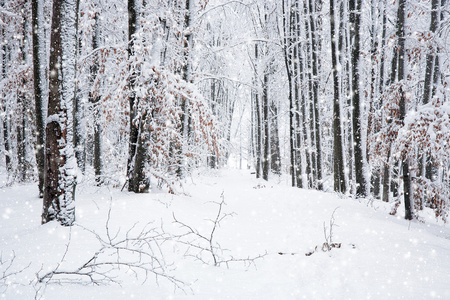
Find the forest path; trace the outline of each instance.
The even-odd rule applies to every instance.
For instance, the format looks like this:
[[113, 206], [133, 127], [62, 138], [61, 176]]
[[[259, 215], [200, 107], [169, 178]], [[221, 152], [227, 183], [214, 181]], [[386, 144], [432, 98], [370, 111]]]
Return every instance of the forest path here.
[[[151, 221], [157, 226], [161, 221], [168, 234], [183, 231], [173, 220], [173, 216], [206, 236], [210, 234], [217, 214], [222, 193], [225, 201], [221, 213], [232, 214], [221, 221], [214, 234], [213, 243], [219, 243], [224, 252], [217, 251], [219, 258], [230, 259], [251, 258], [267, 254], [249, 267], [238, 261], [219, 267], [204, 264], [186, 255], [186, 248], [174, 242], [165, 248], [166, 259], [174, 263], [176, 277], [191, 284], [192, 293], [173, 292], [173, 286], [161, 280], [159, 288], [152, 279], [143, 285], [124, 274], [122, 286], [99, 287], [76, 285], [50, 285], [45, 292], [45, 299], [59, 299], [62, 292], [66, 299], [122, 299], [131, 295], [138, 299], [172, 299], [366, 299], [430, 299], [435, 298], [450, 299], [450, 259], [450, 227], [436, 224], [431, 214], [425, 223], [403, 220], [401, 208], [397, 216], [389, 215], [390, 205], [383, 202], [342, 198], [335, 194], [289, 187], [286, 179], [265, 182], [257, 179], [247, 170], [221, 170], [193, 176], [184, 183], [185, 195], [172, 195], [158, 191], [139, 195], [107, 187], [80, 186], [77, 195], [77, 223], [102, 234], [110, 208], [110, 229], [114, 231], [120, 228], [122, 235], [137, 222], [140, 227]], [[31, 266], [16, 278], [24, 285], [7, 289], [6, 299], [28, 299], [34, 295], [34, 290], [28, 284], [40, 269], [52, 268], [63, 255], [68, 239], [70, 229], [61, 227], [54, 222], [40, 226], [40, 209], [43, 201], [37, 197], [35, 184], [1, 188], [0, 250], [6, 255], [14, 249], [17, 266], [25, 266], [31, 261]], [[99, 243], [80, 227], [73, 227], [71, 233], [70, 253], [66, 259], [68, 267], [86, 259]], [[328, 236], [333, 211], [334, 220], [332, 241], [342, 245], [326, 253], [321, 250], [325, 241], [324, 226]], [[208, 252], [202, 257], [211, 262]]]

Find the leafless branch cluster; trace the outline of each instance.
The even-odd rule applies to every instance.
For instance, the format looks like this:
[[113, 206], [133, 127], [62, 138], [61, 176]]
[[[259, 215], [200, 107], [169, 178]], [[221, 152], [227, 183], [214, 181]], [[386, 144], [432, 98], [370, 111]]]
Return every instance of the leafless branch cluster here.
[[15, 253], [13, 250], [11, 257], [12, 258], [6, 259], [3, 257], [3, 253], [4, 252], [0, 253], [0, 292], [4, 293], [10, 284], [10, 278], [21, 273], [30, 266], [31, 263], [25, 267], [21, 268], [20, 267], [17, 271], [14, 265], [16, 257]]
[[[324, 227], [324, 233], [325, 241], [322, 246], [322, 251], [326, 252], [327, 251], [331, 251], [332, 248], [340, 248], [341, 244], [339, 243], [334, 243], [333, 240], [333, 227], [338, 225], [335, 225], [335, 219], [334, 215], [336, 211], [339, 207], [337, 207], [333, 212], [330, 219], [329, 223], [329, 227], [327, 228], [325, 223], [325, 221], [323, 225]], [[328, 232], [327, 234], [327, 230], [328, 228]]]
[[[228, 268], [230, 263], [235, 262], [242, 262], [247, 267], [254, 266], [256, 267], [255, 261], [260, 258], [264, 257], [267, 253], [258, 255], [254, 257], [240, 258], [236, 258], [229, 254], [225, 255], [225, 252], [230, 252], [230, 250], [224, 249], [221, 246], [215, 239], [215, 233], [221, 222], [227, 217], [235, 215], [235, 213], [224, 213], [222, 208], [226, 205], [224, 195], [222, 191], [220, 202], [212, 202], [219, 206], [218, 207], [216, 218], [208, 220], [213, 224], [211, 230], [205, 234], [200, 233], [197, 229], [177, 219], [174, 213], [173, 215], [174, 223], [180, 226], [181, 228], [186, 230], [186, 232], [175, 237], [178, 241], [180, 243], [188, 246], [185, 255], [188, 256], [193, 257], [205, 264], [212, 264], [216, 266], [226, 265]], [[204, 252], [211, 258], [209, 259], [205, 257]], [[195, 249], [195, 253], [192, 253], [191, 249]]]
[[334, 226], [339, 226], [335, 224], [335, 219], [334, 215], [336, 211], [339, 207], [338, 207], [336, 208], [335, 208], [331, 216], [329, 223], [329, 227], [327, 227], [325, 222], [323, 223], [324, 231], [324, 235], [325, 241], [322, 245], [321, 248], [320, 246], [316, 246], [313, 251], [312, 251], [305, 253], [306, 256], [310, 256], [316, 252], [320, 248], [324, 252], [328, 252], [332, 250], [334, 248], [341, 248], [341, 243], [339, 243], [333, 242], [333, 230]]
[[120, 228], [114, 232], [110, 227], [111, 213], [111, 207], [108, 212], [107, 220], [105, 224], [106, 236], [103, 236], [92, 230], [84, 227], [81, 227], [93, 234], [100, 244], [100, 247], [85, 261], [75, 268], [65, 270], [62, 266], [69, 250], [70, 242], [70, 237], [63, 256], [59, 264], [51, 271], [44, 274], [37, 273], [37, 282], [42, 284], [55, 283], [73, 283], [84, 284], [103, 285], [115, 283], [120, 285], [120, 281], [118, 277], [121, 273], [131, 274], [137, 279], [145, 283], [150, 275], [153, 275], [157, 283], [162, 278], [172, 283], [176, 289], [184, 290], [186, 284], [170, 274], [173, 270], [173, 266], [165, 262], [163, 253], [160, 246], [171, 237], [161, 230], [153, 226], [153, 223], [147, 223], [142, 229], [138, 229], [138, 223], [136, 223], [122, 235]]

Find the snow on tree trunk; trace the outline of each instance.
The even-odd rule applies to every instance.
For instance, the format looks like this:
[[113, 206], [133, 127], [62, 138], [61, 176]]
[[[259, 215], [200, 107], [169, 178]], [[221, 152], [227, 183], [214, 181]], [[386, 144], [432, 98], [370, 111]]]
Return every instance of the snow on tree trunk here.
[[[405, 10], [406, 0], [400, 0], [398, 8], [397, 28], [398, 44], [398, 81], [401, 85], [405, 79], [405, 18]], [[403, 152], [402, 157], [403, 182], [405, 213], [405, 219], [410, 220], [412, 219], [411, 189], [411, 179], [409, 165], [409, 159], [405, 153]], [[399, 109], [400, 115], [399, 117], [401, 122], [403, 123], [406, 115], [406, 99], [405, 92], [402, 86], [400, 86], [400, 98]]]
[[76, 180], [75, 176], [76, 164], [72, 143], [72, 105], [75, 89], [74, 81], [75, 77], [76, 34], [75, 29], [76, 9], [75, 0], [54, 0], [51, 30], [51, 39], [49, 73], [49, 89], [48, 112], [46, 124], [45, 167], [44, 194], [42, 220], [43, 224], [56, 219], [61, 225], [69, 226], [75, 222], [75, 188]]

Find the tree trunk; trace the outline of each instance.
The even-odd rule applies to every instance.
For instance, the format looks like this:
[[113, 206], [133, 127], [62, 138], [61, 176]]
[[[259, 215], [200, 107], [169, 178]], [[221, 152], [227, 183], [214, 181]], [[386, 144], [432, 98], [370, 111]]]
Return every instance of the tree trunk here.
[[363, 153], [362, 130], [361, 108], [360, 99], [360, 89], [359, 84], [360, 78], [359, 69], [360, 47], [360, 36], [361, 0], [350, 0], [350, 15], [351, 37], [353, 38], [353, 42], [351, 56], [352, 78], [352, 98], [353, 114], [352, 118], [353, 128], [354, 157], [356, 188], [356, 197], [363, 197], [367, 196], [367, 189], [366, 178], [364, 172], [364, 157]]
[[[386, 26], [387, 17], [386, 14], [386, 7], [384, 2], [383, 8], [380, 14], [383, 16], [382, 23], [381, 49], [380, 57], [379, 90], [380, 103], [380, 107], [383, 107], [383, 99], [384, 87], [385, 87], [384, 83], [385, 53]], [[381, 185], [383, 188], [382, 200], [389, 203], [389, 187], [390, 175], [389, 166], [387, 163], [382, 165], [382, 180], [380, 177], [380, 181], [378, 189], [381, 189]], [[382, 122], [382, 127], [384, 124], [384, 115], [381, 116]], [[379, 192], [377, 193], [374, 194], [379, 194]]]
[[[310, 188], [317, 188], [317, 175], [316, 177], [317, 168], [316, 159], [317, 155], [315, 145], [314, 117], [314, 109], [313, 105], [310, 100], [309, 107], [309, 130], [311, 154], [311, 167], [310, 172], [307, 172], [309, 178]], [[310, 24], [307, 18], [305, 18], [305, 28], [307, 37], [306, 40], [306, 57], [307, 65], [308, 87], [306, 90], [307, 94], [306, 99], [313, 99], [313, 88], [312, 65], [312, 46], [311, 39], [312, 41]], [[307, 2], [308, 1], [304, 1], [304, 14], [307, 16], [309, 13]], [[305, 107], [307, 105], [305, 101]]]
[[317, 46], [318, 48], [317, 34], [315, 24], [315, 20], [313, 16], [313, 11], [314, 13], [312, 2], [314, 0], [309, 0], [309, 7], [311, 39], [312, 65], [313, 87], [313, 98], [314, 120], [315, 149], [316, 151], [316, 162], [317, 186], [318, 190], [323, 190], [322, 173], [322, 151], [320, 123], [320, 115], [319, 100], [318, 101], [319, 94], [318, 69], [318, 65]]
[[[5, 153], [5, 159], [6, 169], [8, 177], [11, 175], [12, 169], [11, 155], [10, 136], [10, 116], [7, 110], [7, 103], [4, 103], [4, 106], [2, 108], [3, 112], [2, 113], [3, 138]], [[2, 43], [2, 78], [6, 78], [7, 68], [6, 70], [8, 48], [6, 43]], [[4, 30], [2, 30], [2, 37], [4, 40], [6, 39], [4, 35]], [[2, 95], [3, 98], [6, 95], [2, 94]]]
[[[256, 150], [256, 178], [260, 178], [262, 169], [262, 160], [261, 162], [262, 154], [262, 137], [261, 106], [259, 94], [258, 90], [254, 90], [254, 95], [256, 115]], [[259, 52], [258, 45], [256, 42], [255, 47], [255, 61], [256, 61], [255, 65], [257, 64]], [[254, 79], [255, 86], [258, 82], [258, 75], [255, 67], [255, 81]]]
[[76, 7], [74, 0], [54, 0], [51, 30], [51, 34], [49, 74], [49, 90], [48, 113], [46, 131], [45, 156], [45, 176], [42, 223], [46, 223], [57, 218], [61, 225], [70, 226], [75, 220], [75, 161], [69, 124], [71, 124], [72, 109], [71, 105], [73, 100], [75, 89], [74, 85], [75, 73], [74, 56], [76, 45], [75, 21]]
[[[84, 175], [86, 162], [85, 161], [86, 156], [85, 141], [85, 130], [82, 124], [83, 113], [84, 107], [83, 107], [80, 93], [78, 85], [78, 80], [75, 81], [75, 93], [73, 101], [73, 141], [75, 153], [75, 157], [77, 162], [78, 167]], [[78, 25], [79, 20], [79, 16], [77, 13], [75, 22], [76, 26], [76, 48], [75, 52], [78, 57], [81, 49], [81, 39], [79, 38]], [[76, 0], [76, 10], [79, 11], [80, 0]], [[77, 59], [75, 62], [75, 68], [77, 69]], [[78, 70], [76, 69], [76, 74], [78, 74]]]
[[[436, 55], [437, 49], [431, 46], [427, 54], [426, 59], [425, 75], [423, 97], [423, 104], [427, 104], [434, 95], [435, 89], [435, 81], [434, 77], [437, 75], [439, 68], [438, 56]], [[438, 27], [439, 19], [438, 15], [439, 5], [440, 0], [431, 0], [431, 18], [429, 32], [434, 36]], [[433, 166], [432, 158], [427, 153], [423, 153], [419, 159], [422, 164], [420, 165], [425, 166], [424, 178], [432, 180]]]
[[[95, 87], [95, 83], [99, 68], [98, 63], [98, 52], [97, 52], [90, 70], [91, 84], [92, 88], [89, 96], [89, 100], [91, 103], [93, 108], [94, 122], [93, 126], [94, 128], [94, 157], [93, 164], [94, 166], [95, 180], [98, 185], [102, 184], [102, 164], [101, 151], [102, 147], [101, 138], [100, 108], [100, 99], [98, 88], [100, 87]], [[99, 17], [97, 13], [95, 19], [93, 40], [92, 41], [92, 45], [93, 51], [99, 47]], [[97, 88], [97, 90], [93, 89]]]
[[[406, 0], [399, 0], [397, 25], [398, 47], [399, 45], [398, 56], [398, 82], [402, 83], [405, 78], [405, 70], [404, 66], [405, 62], [404, 58], [405, 52], [405, 30], [404, 26], [405, 20], [405, 10]], [[409, 166], [409, 160], [405, 153], [402, 158], [403, 181], [404, 191], [405, 219], [410, 220], [412, 219], [411, 186], [411, 182]], [[405, 93], [401, 85], [400, 89], [399, 118], [403, 126], [406, 113], [406, 98]]]
[[292, 33], [292, 26], [288, 20], [291, 20], [290, 15], [287, 16], [287, 13], [285, 9], [285, 1], [283, 0], [282, 5], [283, 25], [284, 27], [283, 34], [284, 32], [283, 43], [284, 61], [288, 80], [288, 84], [289, 92], [288, 90], [289, 110], [289, 126], [290, 148], [290, 164], [291, 186], [294, 187], [296, 186], [296, 180], [298, 169], [297, 171], [296, 160], [297, 160], [295, 148], [296, 143], [295, 136], [295, 126], [293, 96], [292, 94], [293, 88], [292, 71], [290, 67], [292, 58], [288, 49], [291, 47], [291, 39], [287, 37], [288, 33], [290, 36]]
[[145, 130], [145, 120], [147, 115], [145, 112], [139, 120], [139, 133], [138, 144], [136, 150], [135, 158], [134, 163], [133, 174], [131, 180], [133, 181], [132, 185], [134, 189], [133, 192], [138, 193], [144, 193], [148, 192], [150, 187], [150, 183], [146, 175], [145, 170], [146, 163], [148, 160], [147, 150], [148, 146], [147, 139], [148, 141], [148, 132], [144, 132]]
[[269, 125], [270, 131], [270, 168], [274, 174], [281, 175], [281, 160], [279, 140], [278, 121], [278, 109], [276, 104], [273, 101], [270, 108], [270, 127]]
[[270, 134], [269, 111], [268, 87], [268, 75], [266, 69], [263, 78], [263, 93], [262, 95], [263, 113], [264, 139], [263, 140], [264, 149], [263, 162], [262, 161], [263, 168], [263, 172], [262, 176], [264, 180], [268, 180], [269, 176], [270, 166], [270, 155], [269, 157], [270, 149]]
[[[433, 83], [432, 81], [433, 75], [433, 66], [435, 59], [435, 51], [431, 48], [429, 53], [427, 53], [426, 59], [425, 78], [424, 85], [423, 100], [423, 104], [427, 104], [429, 102]], [[432, 4], [431, 11], [431, 18], [429, 31], [433, 34], [436, 32], [439, 23], [438, 14], [439, 4], [440, 0], [432, 0], [431, 3]]]
[[[192, 46], [193, 38], [190, 27], [192, 22], [191, 15], [192, 5], [191, 0], [185, 0], [185, 6], [184, 29], [186, 32], [184, 42], [184, 54], [183, 52], [184, 59], [182, 69], [182, 77], [185, 82], [190, 82], [191, 78], [191, 73], [190, 50]], [[182, 100], [181, 105], [182, 114], [181, 117], [181, 126], [182, 138], [184, 143], [189, 143], [190, 127], [189, 100], [188, 97]], [[178, 177], [185, 177], [185, 157], [183, 151], [183, 143], [182, 143], [179, 155], [179, 159], [177, 173]]]
[[337, 58], [336, 35], [335, 25], [334, 6], [334, 0], [330, 0], [330, 23], [331, 45], [332, 66], [333, 78], [334, 91], [333, 114], [333, 129], [334, 137], [333, 141], [334, 145], [333, 150], [334, 172], [334, 191], [340, 193], [345, 193], [346, 191], [344, 172], [344, 161], [342, 145], [342, 136], [340, 112], [340, 105], [339, 82], [337, 66]]
[[129, 121], [130, 123], [129, 148], [127, 167], [128, 189], [130, 191], [134, 191], [135, 189], [132, 178], [134, 161], [134, 157], [136, 152], [136, 147], [138, 140], [138, 128], [135, 122], [137, 102], [135, 89], [136, 73], [133, 66], [131, 65], [134, 52], [134, 36], [136, 32], [137, 28], [137, 21], [136, 0], [128, 0], [128, 56], [130, 65], [130, 69], [131, 73], [130, 75], [128, 84], [129, 88], [129, 94], [128, 101], [129, 99], [130, 117]]
[[[306, 177], [306, 183], [304, 183], [301, 151], [303, 143], [307, 141], [306, 120], [304, 102], [305, 104], [304, 94], [301, 90], [301, 86], [303, 82], [303, 62], [300, 50], [300, 44], [295, 44], [292, 50], [293, 54], [293, 61], [291, 62], [293, 66], [293, 75], [295, 111], [295, 130], [296, 134], [295, 138], [296, 142], [295, 148], [296, 182], [297, 187], [302, 188], [308, 185]], [[299, 40], [301, 36], [300, 25], [300, 10], [299, 1], [295, 0], [294, 9], [292, 13], [291, 21], [292, 33], [292, 37]], [[310, 157], [308, 148], [305, 146], [306, 168], [306, 172], [310, 173]], [[303, 127], [299, 127], [301, 123]]]
[[[26, 181], [27, 166], [26, 161], [26, 119], [27, 115], [26, 110], [26, 102], [25, 95], [21, 94], [17, 98], [18, 104], [18, 110], [19, 108], [18, 114], [22, 117], [17, 124], [16, 130], [17, 142], [17, 164], [18, 178], [21, 183]], [[26, 80], [22, 83], [24, 87], [26, 84]]]
[[44, 112], [44, 103], [42, 86], [44, 79], [43, 69], [41, 71], [41, 42], [39, 34], [43, 28], [39, 21], [43, 19], [42, 15], [41, 1], [37, 0], [32, 0], [32, 37], [33, 47], [32, 51], [33, 55], [33, 72], [34, 94], [35, 109], [36, 131], [35, 153], [38, 173], [38, 183], [39, 197], [43, 198], [44, 182], [44, 149], [45, 135]]

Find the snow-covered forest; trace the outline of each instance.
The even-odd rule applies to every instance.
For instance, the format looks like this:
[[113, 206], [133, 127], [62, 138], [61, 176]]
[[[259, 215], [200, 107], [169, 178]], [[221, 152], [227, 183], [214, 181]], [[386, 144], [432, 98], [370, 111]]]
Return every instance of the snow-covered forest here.
[[0, 214], [0, 291], [4, 299], [120, 299], [187, 299], [388, 299], [450, 299], [450, 230], [447, 225], [450, 201], [450, 0], [31, 0], [0, 0]]

